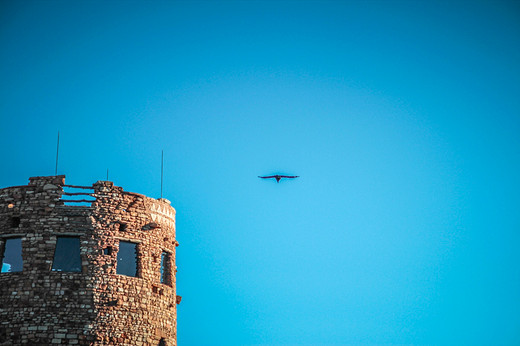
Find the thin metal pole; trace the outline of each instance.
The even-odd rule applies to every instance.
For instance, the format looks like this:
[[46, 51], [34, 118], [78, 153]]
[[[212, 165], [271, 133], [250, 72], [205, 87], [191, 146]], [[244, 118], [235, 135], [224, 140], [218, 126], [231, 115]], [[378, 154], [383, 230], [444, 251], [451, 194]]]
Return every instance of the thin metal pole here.
[[164, 150], [162, 150], [161, 161], [161, 200], [163, 197], [163, 162], [164, 154]]
[[55, 175], [57, 175], [58, 167], [59, 150], [59, 140], [60, 134], [58, 130], [57, 145], [57, 149], [56, 160]]
[[107, 167], [107, 174], [106, 181], [110, 180], [109, 179], [109, 170]]

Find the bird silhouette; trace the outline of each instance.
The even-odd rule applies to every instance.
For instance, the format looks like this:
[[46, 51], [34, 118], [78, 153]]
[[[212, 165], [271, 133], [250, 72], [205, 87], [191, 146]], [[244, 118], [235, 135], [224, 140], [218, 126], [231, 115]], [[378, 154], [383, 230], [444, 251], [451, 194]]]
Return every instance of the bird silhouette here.
[[271, 176], [257, 176], [260, 178], [264, 179], [268, 179], [272, 178], [276, 179], [277, 183], [279, 183], [279, 182], [282, 178], [286, 178], [291, 179], [297, 178], [300, 176], [296, 176], [278, 175], [273, 175]]

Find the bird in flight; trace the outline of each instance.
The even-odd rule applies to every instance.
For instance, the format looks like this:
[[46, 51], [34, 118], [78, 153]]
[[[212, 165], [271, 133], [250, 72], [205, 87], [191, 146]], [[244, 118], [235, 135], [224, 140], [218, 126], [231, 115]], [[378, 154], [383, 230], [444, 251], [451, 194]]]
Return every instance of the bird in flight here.
[[278, 184], [282, 178], [286, 178], [291, 179], [297, 178], [300, 176], [296, 176], [278, 175], [274, 175], [270, 176], [258, 176], [259, 178], [266, 179], [275, 178]]

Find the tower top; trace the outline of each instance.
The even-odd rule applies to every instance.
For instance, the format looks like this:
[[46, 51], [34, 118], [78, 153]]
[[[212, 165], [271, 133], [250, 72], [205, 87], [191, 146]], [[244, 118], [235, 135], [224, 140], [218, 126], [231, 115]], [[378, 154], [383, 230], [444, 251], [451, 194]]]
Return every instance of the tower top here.
[[128, 192], [108, 181], [99, 181], [89, 186], [67, 185], [63, 174], [58, 176], [30, 177], [28, 185], [0, 188], [0, 256], [3, 264], [0, 279], [0, 320], [9, 322], [0, 325], [0, 339], [15, 344], [67, 344], [94, 345], [117, 344], [176, 345], [176, 306], [180, 299], [176, 294], [175, 255], [178, 244], [175, 235], [175, 210], [167, 199], [154, 199], [138, 193]]

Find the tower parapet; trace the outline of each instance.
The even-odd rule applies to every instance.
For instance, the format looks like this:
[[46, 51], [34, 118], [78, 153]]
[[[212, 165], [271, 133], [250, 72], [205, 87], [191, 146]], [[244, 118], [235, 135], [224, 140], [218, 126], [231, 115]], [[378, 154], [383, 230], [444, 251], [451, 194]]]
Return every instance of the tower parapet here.
[[0, 253], [2, 264], [0, 279], [0, 345], [26, 344], [34, 345], [68, 344], [91, 345], [176, 345], [176, 303], [181, 300], [176, 294], [175, 267], [175, 251], [178, 243], [175, 237], [175, 210], [167, 200], [150, 198], [140, 194], [127, 192], [108, 181], [99, 181], [91, 186], [65, 185], [65, 176], [46, 177], [31, 177], [28, 185], [0, 189]]

